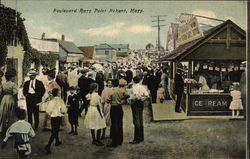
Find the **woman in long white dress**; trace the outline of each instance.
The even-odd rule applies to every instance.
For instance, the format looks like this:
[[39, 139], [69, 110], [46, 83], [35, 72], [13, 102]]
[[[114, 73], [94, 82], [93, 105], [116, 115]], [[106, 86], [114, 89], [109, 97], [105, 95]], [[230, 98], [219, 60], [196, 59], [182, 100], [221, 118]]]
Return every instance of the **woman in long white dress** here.
[[6, 82], [0, 88], [0, 94], [4, 95], [3, 96], [0, 106], [0, 131], [3, 135], [11, 124], [15, 122], [16, 119], [14, 109], [17, 103], [17, 96], [18, 88], [17, 84], [13, 82], [14, 80], [15, 72], [11, 71], [7, 71], [5, 74]]
[[105, 128], [106, 126], [105, 120], [101, 111], [100, 105], [101, 101], [101, 97], [98, 94], [98, 84], [96, 83], [92, 83], [90, 86], [90, 90], [89, 95], [88, 93], [86, 97], [89, 101], [89, 105], [87, 113], [85, 119], [84, 123], [85, 127], [91, 130], [92, 142], [92, 144], [94, 144], [97, 146], [101, 146], [105, 145], [100, 141], [101, 131], [101, 129]]

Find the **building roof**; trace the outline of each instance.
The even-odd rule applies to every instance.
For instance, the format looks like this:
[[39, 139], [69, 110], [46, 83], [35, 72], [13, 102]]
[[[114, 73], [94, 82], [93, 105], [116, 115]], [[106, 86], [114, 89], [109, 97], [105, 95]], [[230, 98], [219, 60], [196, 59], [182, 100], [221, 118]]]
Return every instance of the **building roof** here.
[[198, 45], [204, 42], [205, 40], [225, 26], [230, 23], [235, 27], [241, 31], [245, 33], [246, 32], [230, 20], [228, 20], [223, 23], [220, 24], [215, 27], [208, 30], [203, 33], [204, 35], [204, 36], [200, 38], [187, 43], [183, 44], [179, 46], [170, 53], [159, 60], [160, 61], [170, 61], [174, 60], [179, 59], [187, 54], [189, 50]]
[[44, 40], [57, 41], [59, 43], [60, 47], [62, 47], [67, 53], [71, 53], [82, 54], [84, 53], [79, 49], [78, 48], [73, 42], [60, 40], [56, 39], [46, 39]]
[[53, 52], [58, 53], [59, 51], [59, 46], [58, 42], [50, 41], [43, 40], [41, 39], [33, 38], [29, 38], [30, 43], [32, 47], [33, 48], [39, 51], [40, 52]]
[[94, 46], [87, 46], [85, 47], [78, 47], [83, 53], [86, 58], [93, 59], [94, 58], [94, 54], [95, 48]]
[[98, 49], [110, 49], [117, 50], [118, 48], [123, 49], [129, 49], [129, 44], [111, 44], [103, 43], [105, 44], [100, 44], [95, 46], [97, 50]]

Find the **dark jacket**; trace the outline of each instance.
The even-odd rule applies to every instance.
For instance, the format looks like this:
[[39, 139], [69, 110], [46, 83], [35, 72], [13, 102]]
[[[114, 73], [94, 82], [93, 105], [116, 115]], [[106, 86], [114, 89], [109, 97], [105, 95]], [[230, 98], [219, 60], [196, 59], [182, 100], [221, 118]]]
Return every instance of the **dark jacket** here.
[[153, 75], [149, 75], [148, 80], [148, 84], [147, 82], [148, 89], [152, 92], [156, 92], [158, 88], [158, 84], [157, 77]]
[[132, 81], [133, 77], [133, 72], [131, 70], [127, 70], [125, 73], [126, 75], [125, 80], [128, 82], [126, 83], [130, 83]]
[[[45, 88], [42, 82], [41, 81], [36, 79], [35, 86], [35, 93], [34, 97], [35, 96], [34, 100], [36, 103], [40, 103], [42, 100], [42, 98], [45, 92]], [[24, 84], [23, 91], [23, 95], [26, 96], [28, 95], [29, 87], [30, 83], [30, 79], [28, 82], [27, 80]]]
[[174, 94], [179, 94], [183, 93], [184, 89], [184, 82], [181, 75], [180, 74], [176, 74], [174, 80]]
[[90, 88], [90, 84], [94, 82], [94, 80], [90, 78], [84, 77], [86, 76], [81, 76], [78, 81], [78, 85], [80, 89], [80, 93], [79, 94], [81, 98], [85, 97], [89, 92]]

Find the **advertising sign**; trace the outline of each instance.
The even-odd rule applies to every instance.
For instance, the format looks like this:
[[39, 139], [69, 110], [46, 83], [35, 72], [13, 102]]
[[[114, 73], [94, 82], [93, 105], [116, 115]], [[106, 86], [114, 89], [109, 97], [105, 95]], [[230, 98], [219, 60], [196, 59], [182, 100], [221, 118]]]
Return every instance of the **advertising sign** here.
[[203, 33], [200, 27], [196, 17], [194, 17], [190, 19], [190, 21], [186, 24], [179, 26], [178, 33], [177, 47], [178, 46], [184, 44], [197, 39], [203, 36]]

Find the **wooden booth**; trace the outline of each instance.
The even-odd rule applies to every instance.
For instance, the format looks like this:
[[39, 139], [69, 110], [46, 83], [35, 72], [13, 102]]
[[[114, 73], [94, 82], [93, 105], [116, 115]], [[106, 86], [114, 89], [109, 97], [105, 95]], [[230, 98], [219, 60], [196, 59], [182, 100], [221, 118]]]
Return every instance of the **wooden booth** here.
[[[170, 77], [170, 88], [173, 88], [174, 77], [176, 72], [176, 69], [181, 67], [183, 71], [183, 78], [185, 82], [185, 86], [184, 93], [181, 104], [182, 109], [189, 115], [230, 115], [231, 113], [229, 106], [231, 101], [230, 88], [233, 82], [239, 82], [241, 78], [241, 75], [244, 70], [241, 66], [241, 62], [246, 61], [246, 34], [244, 30], [228, 19], [227, 21], [203, 33], [202, 37], [179, 46], [169, 54], [158, 61], [161, 62], [171, 61], [172, 71], [173, 73]], [[207, 83], [208, 89], [203, 90], [193, 81], [198, 81], [201, 75], [204, 77]]]

